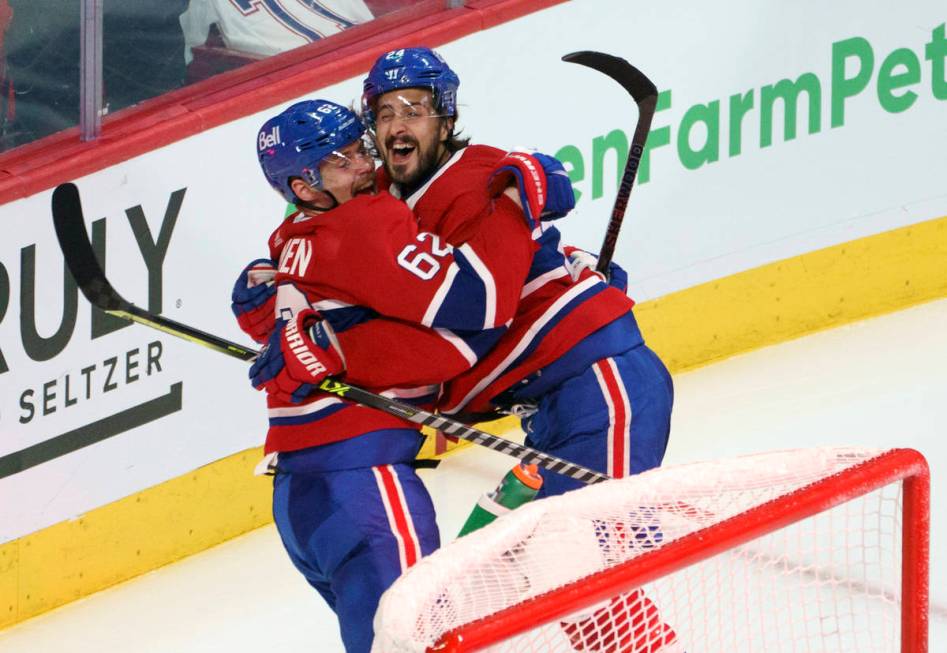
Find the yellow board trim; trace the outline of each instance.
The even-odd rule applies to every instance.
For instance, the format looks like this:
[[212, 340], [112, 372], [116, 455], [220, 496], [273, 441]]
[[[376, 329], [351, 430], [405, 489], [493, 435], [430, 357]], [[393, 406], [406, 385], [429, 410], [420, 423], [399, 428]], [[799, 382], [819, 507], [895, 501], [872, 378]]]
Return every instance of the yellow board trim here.
[[648, 345], [659, 354], [673, 373], [695, 368], [741, 353], [947, 296], [947, 216], [782, 260], [676, 292], [636, 306], [635, 313]]
[[[639, 304], [635, 313], [648, 342], [675, 372], [701, 366], [737, 354], [829, 328], [947, 296], [947, 218], [939, 218], [776, 262]], [[260, 448], [245, 451], [87, 513], [78, 519], [63, 522], [0, 546], [0, 629], [179, 559], [271, 522], [269, 478], [252, 476], [253, 467], [262, 455]], [[499, 434], [516, 423], [509, 418], [484, 426]], [[438, 456], [432, 437], [422, 455]]]
[[262, 448], [248, 450], [200, 468], [187, 474], [89, 512], [76, 519], [65, 521], [0, 546], [0, 627], [5, 627], [213, 546], [272, 521], [270, 508], [271, 484], [269, 477], [253, 477], [253, 468], [262, 456]]

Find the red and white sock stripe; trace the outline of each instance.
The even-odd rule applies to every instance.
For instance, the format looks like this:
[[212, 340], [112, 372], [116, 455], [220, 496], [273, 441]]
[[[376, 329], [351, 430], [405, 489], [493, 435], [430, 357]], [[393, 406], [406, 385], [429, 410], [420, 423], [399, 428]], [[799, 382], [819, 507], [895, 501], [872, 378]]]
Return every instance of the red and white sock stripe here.
[[389, 465], [372, 467], [385, 510], [391, 531], [397, 541], [399, 558], [402, 573], [417, 562], [422, 555], [420, 545], [405, 497], [401, 483], [393, 466]]
[[632, 409], [624, 386], [613, 358], [607, 358], [594, 363], [593, 368], [609, 412], [609, 425], [607, 437], [607, 474], [615, 478], [621, 478], [630, 475], [630, 429], [632, 417]]

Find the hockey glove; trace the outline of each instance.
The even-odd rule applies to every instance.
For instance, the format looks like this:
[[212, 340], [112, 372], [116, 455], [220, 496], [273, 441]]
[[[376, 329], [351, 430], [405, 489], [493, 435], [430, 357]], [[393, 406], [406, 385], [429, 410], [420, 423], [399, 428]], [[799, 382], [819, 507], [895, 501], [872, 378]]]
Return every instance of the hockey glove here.
[[554, 157], [534, 151], [533, 156], [542, 166], [546, 177], [547, 195], [544, 210], [541, 216], [543, 220], [554, 220], [566, 216], [575, 206], [576, 202], [575, 195], [571, 180], [566, 172], [562, 163]]
[[568, 264], [573, 281], [578, 281], [587, 270], [598, 276], [624, 293], [627, 292], [628, 276], [626, 271], [613, 261], [609, 263], [607, 276], [597, 271], [598, 257], [588, 252], [572, 246], [564, 246], [563, 250], [566, 255]]
[[327, 323], [319, 318], [319, 314], [311, 309], [305, 309], [288, 321], [282, 329], [274, 331], [260, 356], [251, 367], [249, 374], [251, 382], [257, 390], [265, 389], [268, 393], [284, 402], [298, 403], [310, 395], [321, 381], [344, 370], [344, 362], [334, 342], [334, 335]]
[[563, 217], [575, 207], [575, 196], [572, 184], [561, 162], [554, 157], [537, 152], [527, 152], [513, 151], [501, 159], [488, 184], [490, 195], [495, 196], [500, 194], [508, 187], [515, 184], [519, 194], [520, 202], [530, 228], [536, 228], [540, 219], [553, 220]]
[[276, 290], [274, 279], [276, 272], [274, 261], [268, 259], [256, 259], [244, 268], [233, 287], [231, 307], [241, 329], [256, 342], [263, 343], [267, 341], [275, 325], [275, 312]]
[[541, 164], [532, 154], [522, 152], [511, 152], [498, 162], [498, 166], [488, 181], [488, 188], [491, 196], [497, 196], [503, 193], [507, 187], [515, 184], [519, 194], [520, 204], [531, 230], [536, 228], [546, 203], [546, 194], [547, 180]]

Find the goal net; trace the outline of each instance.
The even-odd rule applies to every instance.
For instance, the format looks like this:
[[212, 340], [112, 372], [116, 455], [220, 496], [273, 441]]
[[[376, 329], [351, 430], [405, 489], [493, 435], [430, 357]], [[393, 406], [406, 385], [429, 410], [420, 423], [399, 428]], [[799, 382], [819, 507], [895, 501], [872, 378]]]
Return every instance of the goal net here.
[[776, 452], [658, 469], [633, 477], [603, 483], [527, 505], [421, 560], [385, 593], [376, 614], [374, 651], [581, 651], [607, 653], [832, 652], [927, 651], [928, 475], [925, 459], [916, 451], [833, 448]]

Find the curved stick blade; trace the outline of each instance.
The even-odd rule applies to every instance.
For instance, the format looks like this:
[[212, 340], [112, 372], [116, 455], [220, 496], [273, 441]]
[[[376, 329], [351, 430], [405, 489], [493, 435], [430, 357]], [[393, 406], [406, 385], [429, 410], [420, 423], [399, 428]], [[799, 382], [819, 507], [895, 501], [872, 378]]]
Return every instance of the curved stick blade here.
[[607, 75], [619, 83], [633, 98], [638, 105], [646, 98], [657, 95], [657, 90], [655, 86], [647, 76], [623, 58], [595, 51], [578, 51], [563, 56], [561, 60], [582, 65], [595, 69]]
[[638, 117], [621, 180], [596, 267], [597, 271], [606, 274], [612, 258], [628, 201], [640, 160], [643, 155], [657, 101], [657, 89], [648, 77], [634, 66], [622, 58], [594, 51], [579, 51], [562, 56], [563, 61], [580, 64], [596, 70], [610, 77], [621, 85], [634, 99], [638, 108]]
[[110, 285], [90, 243], [85, 227], [78, 187], [71, 183], [60, 184], [54, 191], [52, 198], [52, 210], [55, 232], [66, 263], [78, 286], [90, 303], [105, 310], [123, 309], [127, 304]]

